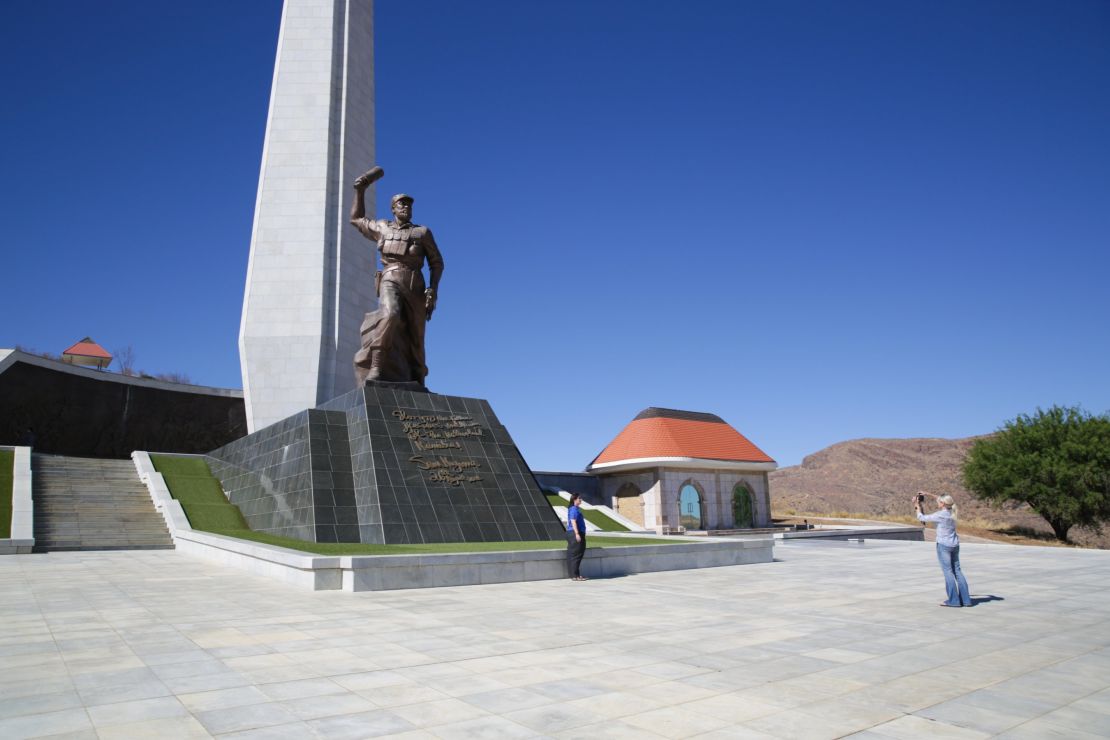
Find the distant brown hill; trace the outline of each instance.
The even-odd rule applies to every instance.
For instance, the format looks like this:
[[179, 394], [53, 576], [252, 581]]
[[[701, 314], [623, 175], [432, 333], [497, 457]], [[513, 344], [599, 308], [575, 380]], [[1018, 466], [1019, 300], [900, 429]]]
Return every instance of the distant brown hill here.
[[[918, 490], [954, 495], [962, 519], [1026, 527], [1042, 532], [1052, 533], [1043, 519], [1025, 505], [1007, 505], [998, 510], [979, 502], [961, 484], [961, 465], [976, 437], [961, 439], [920, 438], [916, 439], [859, 439], [838, 443], [806, 457], [801, 465], [783, 468], [770, 473], [770, 489], [773, 507], [777, 513], [792, 511], [823, 514], [852, 513], [887, 515], [912, 514], [911, 496]], [[1110, 537], [1099, 537], [1085, 530], [1073, 529], [1069, 536], [1077, 543], [1106, 547]]]

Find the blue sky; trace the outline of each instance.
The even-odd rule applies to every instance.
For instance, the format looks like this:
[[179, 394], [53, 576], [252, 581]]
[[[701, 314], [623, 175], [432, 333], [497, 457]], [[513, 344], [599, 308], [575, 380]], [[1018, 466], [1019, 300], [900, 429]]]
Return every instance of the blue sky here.
[[[396, 190], [415, 194], [415, 220], [433, 227], [447, 262], [438, 311], [428, 333], [429, 385], [436, 392], [488, 398], [534, 469], [582, 469], [640, 409], [661, 406], [718, 413], [785, 466], [837, 441], [861, 437], [958, 437], [989, 432], [1014, 415], [1057, 403], [1110, 411], [1110, 2], [733, 2], [554, 2], [378, 0], [376, 11], [377, 149], [388, 176], [377, 190], [380, 205]], [[4, 215], [0, 347], [19, 345], [57, 352], [88, 334], [112, 351], [130, 344], [143, 371], [187, 373], [197, 383], [240, 388], [237, 334], [280, 10], [278, 0], [173, 2], [0, 3], [0, 58], [6, 102], [0, 111], [0, 196]]]

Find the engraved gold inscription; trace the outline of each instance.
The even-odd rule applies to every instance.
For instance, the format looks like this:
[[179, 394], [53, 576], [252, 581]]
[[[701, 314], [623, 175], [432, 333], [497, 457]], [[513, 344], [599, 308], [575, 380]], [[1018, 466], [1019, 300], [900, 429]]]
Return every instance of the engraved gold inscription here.
[[429, 415], [418, 416], [410, 414], [400, 409], [395, 409], [391, 414], [401, 422], [403, 430], [417, 450], [428, 451], [447, 449], [462, 449], [460, 438], [473, 437], [483, 437], [484, 428], [470, 416], [454, 415], [447, 416]]
[[430, 482], [443, 483], [454, 486], [459, 486], [466, 482], [479, 482], [483, 479], [474, 473], [480, 469], [480, 463], [470, 460], [463, 460], [441, 456], [432, 460], [426, 459], [422, 456], [417, 455], [410, 457], [410, 461], [423, 471], [432, 471], [427, 477]]
[[[417, 452], [429, 452], [462, 450], [462, 438], [483, 437], [485, 429], [470, 416], [453, 414], [445, 416], [437, 415], [413, 415], [401, 409], [395, 409], [391, 413], [401, 424], [405, 434]], [[425, 478], [430, 482], [458, 486], [464, 483], [480, 482], [480, 463], [470, 460], [440, 456], [426, 459], [423, 455], [415, 455], [409, 460], [426, 473]]]

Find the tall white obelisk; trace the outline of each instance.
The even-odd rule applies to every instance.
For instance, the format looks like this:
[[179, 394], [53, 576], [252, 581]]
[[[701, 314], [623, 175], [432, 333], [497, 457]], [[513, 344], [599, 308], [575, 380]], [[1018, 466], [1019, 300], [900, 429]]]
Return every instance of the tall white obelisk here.
[[259, 182], [239, 340], [248, 430], [252, 432], [355, 387], [352, 359], [360, 344], [359, 327], [365, 313], [375, 307], [372, 246], [347, 222], [353, 180], [374, 162], [373, 0], [284, 0]]

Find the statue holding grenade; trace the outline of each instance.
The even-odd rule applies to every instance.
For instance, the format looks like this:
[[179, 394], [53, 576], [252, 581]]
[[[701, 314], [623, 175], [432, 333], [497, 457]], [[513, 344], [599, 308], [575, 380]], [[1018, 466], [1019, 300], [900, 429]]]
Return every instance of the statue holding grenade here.
[[[374, 275], [379, 304], [378, 309], [367, 314], [361, 327], [362, 345], [354, 359], [356, 377], [360, 386], [369, 381], [416, 382], [423, 388], [427, 372], [424, 343], [425, 327], [436, 306], [438, 287], [445, 264], [430, 229], [412, 222], [413, 197], [405, 194], [394, 195], [391, 200], [392, 220], [372, 220], [365, 217], [365, 193], [369, 185], [385, 175], [381, 167], [375, 167], [354, 181], [355, 194], [349, 221], [368, 239], [377, 243], [381, 269]], [[429, 277], [426, 287], [423, 271], [427, 262]]]

